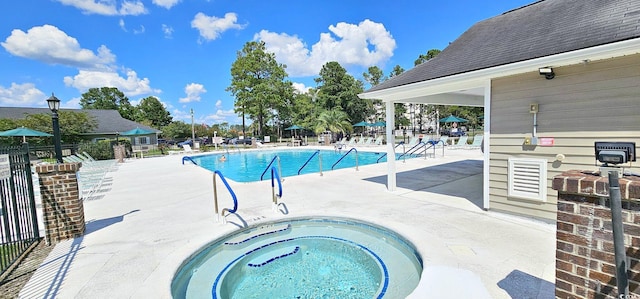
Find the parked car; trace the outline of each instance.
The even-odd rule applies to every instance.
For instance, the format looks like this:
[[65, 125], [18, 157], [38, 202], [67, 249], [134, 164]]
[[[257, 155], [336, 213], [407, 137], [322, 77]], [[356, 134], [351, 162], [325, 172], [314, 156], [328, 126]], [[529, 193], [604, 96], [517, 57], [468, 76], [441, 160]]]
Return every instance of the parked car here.
[[183, 145], [188, 144], [189, 146], [193, 146], [193, 141], [191, 139], [187, 139], [187, 140], [177, 143], [178, 146], [183, 147]]
[[[247, 145], [251, 145], [252, 143], [252, 138], [246, 137], [248, 138], [241, 139], [237, 138], [233, 138], [228, 141], [228, 144], [234, 144], [243, 145], [241, 144]], [[256, 142], [263, 142], [259, 139], [256, 139]]]
[[172, 140], [160, 139], [158, 139], [158, 145], [172, 145], [176, 144], [176, 141]]

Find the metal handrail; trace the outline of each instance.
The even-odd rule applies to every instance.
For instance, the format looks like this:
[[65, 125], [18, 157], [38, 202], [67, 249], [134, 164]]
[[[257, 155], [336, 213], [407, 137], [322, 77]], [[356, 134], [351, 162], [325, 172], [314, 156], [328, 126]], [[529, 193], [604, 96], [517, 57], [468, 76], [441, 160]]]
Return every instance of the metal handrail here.
[[[278, 202], [277, 199], [282, 197], [282, 185], [280, 177], [278, 172], [274, 165], [271, 168], [271, 178], [272, 194], [272, 198], [274, 209], [277, 209]], [[276, 178], [278, 183], [278, 190], [279, 190], [277, 194], [275, 193], [275, 189], [274, 178]]]
[[182, 159], [182, 165], [184, 165], [186, 159], [187, 160], [191, 162], [195, 165], [197, 165], [197, 164], [192, 158], [188, 156], [184, 156]]
[[263, 172], [260, 177], [261, 182], [262, 181], [264, 176], [266, 173], [270, 168], [276, 159], [277, 159], [278, 163], [278, 167], [280, 174], [281, 172], [281, 168], [280, 159], [278, 155], [275, 155], [271, 161], [267, 166]]
[[428, 142], [431, 142], [433, 144], [434, 148], [434, 156], [435, 158], [435, 153], [436, 147], [438, 143], [442, 143], [442, 156], [444, 156], [445, 148], [445, 142], [442, 140], [431, 140]]
[[[403, 153], [404, 151], [404, 143], [405, 145], [404, 141], [400, 141], [394, 148], [394, 153], [395, 151], [395, 150], [398, 146], [402, 145], [403, 147]], [[387, 153], [385, 153], [379, 157], [376, 162], [377, 163], [379, 163], [380, 160], [386, 156], [387, 156]]]
[[309, 163], [314, 156], [318, 155], [319, 161], [319, 168], [320, 176], [322, 176], [322, 158], [320, 152], [320, 150], [316, 150], [302, 166], [298, 171], [297, 174], [300, 175], [300, 173], [305, 166]]
[[414, 146], [400, 156], [399, 155], [398, 159], [408, 154], [411, 154], [413, 150], [422, 146], [425, 146], [425, 144], [424, 142], [420, 142]]
[[[223, 175], [219, 170], [215, 170], [213, 174], [213, 181], [214, 203], [214, 209], [219, 221], [220, 217], [224, 220], [225, 215], [225, 211], [231, 213], [236, 213], [238, 207], [238, 203], [236, 195], [228, 183]], [[233, 209], [224, 208], [219, 215], [218, 208], [217, 191], [216, 176], [219, 176], [222, 181], [231, 195], [234, 203]]]
[[344, 154], [340, 159], [333, 164], [331, 169], [333, 170], [336, 165], [350, 153], [353, 151], [355, 151], [356, 157], [356, 170], [358, 170], [358, 152], [356, 148], [352, 148]]

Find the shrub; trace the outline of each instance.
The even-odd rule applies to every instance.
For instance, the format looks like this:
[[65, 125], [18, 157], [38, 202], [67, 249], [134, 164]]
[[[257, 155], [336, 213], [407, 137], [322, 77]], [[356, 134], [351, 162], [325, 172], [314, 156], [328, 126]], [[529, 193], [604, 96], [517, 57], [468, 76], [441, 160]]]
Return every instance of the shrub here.
[[111, 140], [103, 140], [93, 143], [91, 142], [81, 143], [79, 147], [79, 152], [86, 152], [94, 158], [98, 160], [103, 160], [114, 159], [113, 143], [116, 143]]

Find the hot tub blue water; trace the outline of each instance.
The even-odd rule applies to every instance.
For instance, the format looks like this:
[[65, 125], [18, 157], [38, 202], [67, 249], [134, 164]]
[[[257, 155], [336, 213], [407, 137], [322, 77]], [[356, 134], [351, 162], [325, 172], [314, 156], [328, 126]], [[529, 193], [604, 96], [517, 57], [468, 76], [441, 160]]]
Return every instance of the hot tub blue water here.
[[244, 229], [213, 242], [184, 263], [177, 272], [172, 284], [172, 298], [404, 298], [417, 286], [422, 270], [422, 259], [412, 245], [400, 235], [381, 227], [359, 221], [346, 219], [306, 218], [279, 221]]
[[[261, 150], [259, 151], [244, 151], [238, 152], [220, 153], [209, 155], [202, 155], [190, 157], [200, 166], [211, 171], [217, 170], [221, 171], [225, 177], [238, 182], [247, 182], [260, 181], [261, 175], [275, 156], [280, 157], [281, 171], [281, 176], [292, 176], [297, 175], [299, 170], [304, 164], [317, 150]], [[347, 151], [320, 150], [320, 154], [322, 161], [322, 171], [329, 171], [332, 167]], [[375, 164], [385, 152], [364, 152], [360, 151], [357, 156], [359, 166], [371, 164]], [[316, 154], [302, 170], [300, 174], [316, 173], [320, 171], [319, 158]], [[355, 152], [352, 152], [336, 165], [334, 169], [347, 168], [352, 168], [356, 166], [356, 157]], [[263, 178], [268, 181], [270, 173], [266, 173]], [[220, 161], [221, 155], [225, 155], [226, 161]], [[379, 162], [386, 162], [386, 157], [382, 157]], [[278, 164], [274, 162], [274, 167]]]

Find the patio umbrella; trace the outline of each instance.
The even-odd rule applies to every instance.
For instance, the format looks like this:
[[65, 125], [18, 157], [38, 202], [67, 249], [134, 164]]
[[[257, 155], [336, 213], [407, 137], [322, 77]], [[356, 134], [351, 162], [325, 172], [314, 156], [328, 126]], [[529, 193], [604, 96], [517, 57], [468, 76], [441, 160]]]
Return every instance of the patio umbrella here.
[[[146, 129], [142, 129], [138, 127], [137, 128], [124, 132], [120, 133], [119, 135], [128, 136], [133, 136], [144, 135], [155, 134], [155, 131], [148, 130]], [[136, 141], [132, 140], [132, 144], [134, 144], [134, 142]], [[117, 136], [116, 134], [116, 139], [118, 139], [118, 135]]]
[[286, 130], [293, 130], [294, 132], [294, 136], [296, 132], [294, 131], [296, 130], [302, 129], [304, 128], [297, 125], [292, 125], [294, 126], [291, 126], [285, 129]]
[[370, 124], [364, 121], [361, 121], [361, 122], [354, 124], [353, 127], [360, 127], [369, 126]]
[[146, 135], [155, 133], [155, 131], [148, 130], [146, 129], [142, 129], [138, 127], [137, 128], [124, 132], [120, 133], [120, 135], [127, 136]]
[[467, 122], [467, 120], [462, 118], [457, 117], [452, 115], [449, 116], [441, 119], [440, 118], [439, 122], [449, 123], [458, 122]]
[[26, 137], [40, 137], [53, 136], [53, 135], [43, 132], [23, 127], [22, 127], [14, 129], [0, 132], [0, 136], [22, 136], [23, 138], [23, 142], [26, 142]]
[[370, 126], [375, 127], [385, 127], [386, 125], [387, 124], [383, 121], [379, 121], [374, 123]]

